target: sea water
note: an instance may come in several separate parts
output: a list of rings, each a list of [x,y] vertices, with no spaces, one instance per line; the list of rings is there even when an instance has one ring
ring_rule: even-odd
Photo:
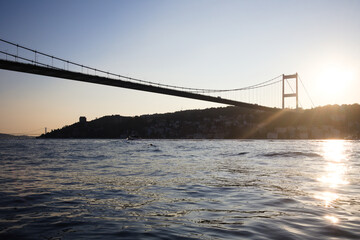
[[[0,239],[360,239],[360,142],[339,140],[289,140],[139,140],[135,141],[117,140],[54,140],[22,139],[22,140],[0,140]]]

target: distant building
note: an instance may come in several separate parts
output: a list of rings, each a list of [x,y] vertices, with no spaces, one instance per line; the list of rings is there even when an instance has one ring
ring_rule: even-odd
[[[82,123],[86,123],[87,121],[86,117],[85,116],[81,116],[79,119],[79,122]]]

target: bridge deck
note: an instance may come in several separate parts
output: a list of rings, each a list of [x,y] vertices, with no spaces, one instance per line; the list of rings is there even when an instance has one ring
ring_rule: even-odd
[[[84,74],[79,72],[75,72],[54,68],[46,67],[30,64],[19,62],[4,60],[0,60],[0,69],[15,71],[40,75],[60,78],[79,81],[124,88],[156,93],[187,98],[201,100],[211,102],[248,108],[268,111],[271,110],[276,110],[275,108],[271,108],[259,105],[242,102],[216,97],[208,96],[200,94],[166,88],[155,86],[115,79],[92,75]]]

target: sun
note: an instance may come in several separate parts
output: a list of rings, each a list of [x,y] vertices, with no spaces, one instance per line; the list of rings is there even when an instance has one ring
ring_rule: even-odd
[[[318,83],[321,90],[321,94],[330,98],[340,97],[341,96],[345,96],[344,90],[353,80],[353,72],[345,68],[341,67],[334,66],[330,66],[330,67],[325,68],[320,75]]]

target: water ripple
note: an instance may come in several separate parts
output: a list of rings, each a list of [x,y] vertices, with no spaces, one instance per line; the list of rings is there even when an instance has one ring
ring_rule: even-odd
[[[308,239],[359,239],[360,211],[358,196],[360,192],[358,154],[359,142],[331,142],[331,146],[338,146],[336,158],[325,152],[327,141],[236,141],[148,140],[134,141],[112,140],[44,140],[27,139],[0,141],[0,239],[7,239],[156,239]],[[331,184],[335,181],[319,181],[323,175],[329,179],[336,169],[342,170],[341,175],[347,181],[338,181],[337,185]],[[335,162],[340,168],[328,168]]]

